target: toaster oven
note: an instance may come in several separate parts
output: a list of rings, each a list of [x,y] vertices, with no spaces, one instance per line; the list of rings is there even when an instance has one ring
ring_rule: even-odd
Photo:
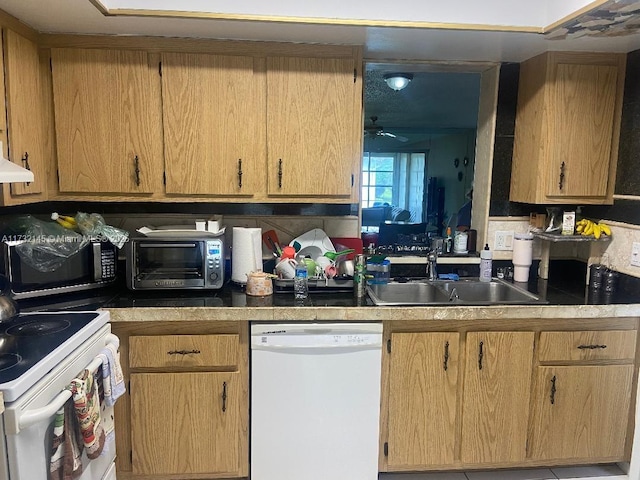
[[[128,288],[132,290],[195,289],[220,289],[224,283],[224,245],[222,237],[196,237],[192,238],[152,237],[134,237],[126,244],[126,279]]]

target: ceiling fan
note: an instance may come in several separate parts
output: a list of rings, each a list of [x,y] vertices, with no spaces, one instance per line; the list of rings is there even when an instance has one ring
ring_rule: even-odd
[[[407,142],[408,138],[394,134],[389,132],[385,132],[383,126],[376,124],[378,117],[376,116],[370,116],[371,124],[365,125],[364,129],[364,133],[366,137],[374,138],[377,137],[386,137],[393,138],[401,142]]]

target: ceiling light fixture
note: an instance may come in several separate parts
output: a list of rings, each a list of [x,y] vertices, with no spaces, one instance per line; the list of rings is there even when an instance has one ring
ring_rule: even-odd
[[[392,73],[390,74],[385,74],[383,78],[389,87],[394,90],[397,91],[404,89],[409,83],[413,78],[413,74],[399,73]]]

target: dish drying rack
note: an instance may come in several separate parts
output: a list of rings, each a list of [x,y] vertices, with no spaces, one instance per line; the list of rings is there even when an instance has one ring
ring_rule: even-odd
[[[322,292],[320,291],[342,292],[353,291],[353,278],[349,276],[344,278],[336,277],[330,279],[325,277],[311,277],[307,280],[309,291]],[[278,278],[274,280],[274,292],[279,293],[292,292],[294,285],[294,279],[282,279]]]

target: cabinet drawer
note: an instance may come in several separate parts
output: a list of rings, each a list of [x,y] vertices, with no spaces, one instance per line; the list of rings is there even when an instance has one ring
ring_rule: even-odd
[[[231,367],[235,369],[238,364],[239,337],[235,334],[221,334],[217,335],[177,335],[155,336],[130,336],[130,351],[129,356],[130,368],[177,367],[183,368],[188,367]]]
[[[542,332],[540,336],[539,353],[539,360],[543,362],[563,361],[616,360],[627,360],[631,361],[635,358],[636,338],[637,330],[621,330],[617,331],[590,331]]]

